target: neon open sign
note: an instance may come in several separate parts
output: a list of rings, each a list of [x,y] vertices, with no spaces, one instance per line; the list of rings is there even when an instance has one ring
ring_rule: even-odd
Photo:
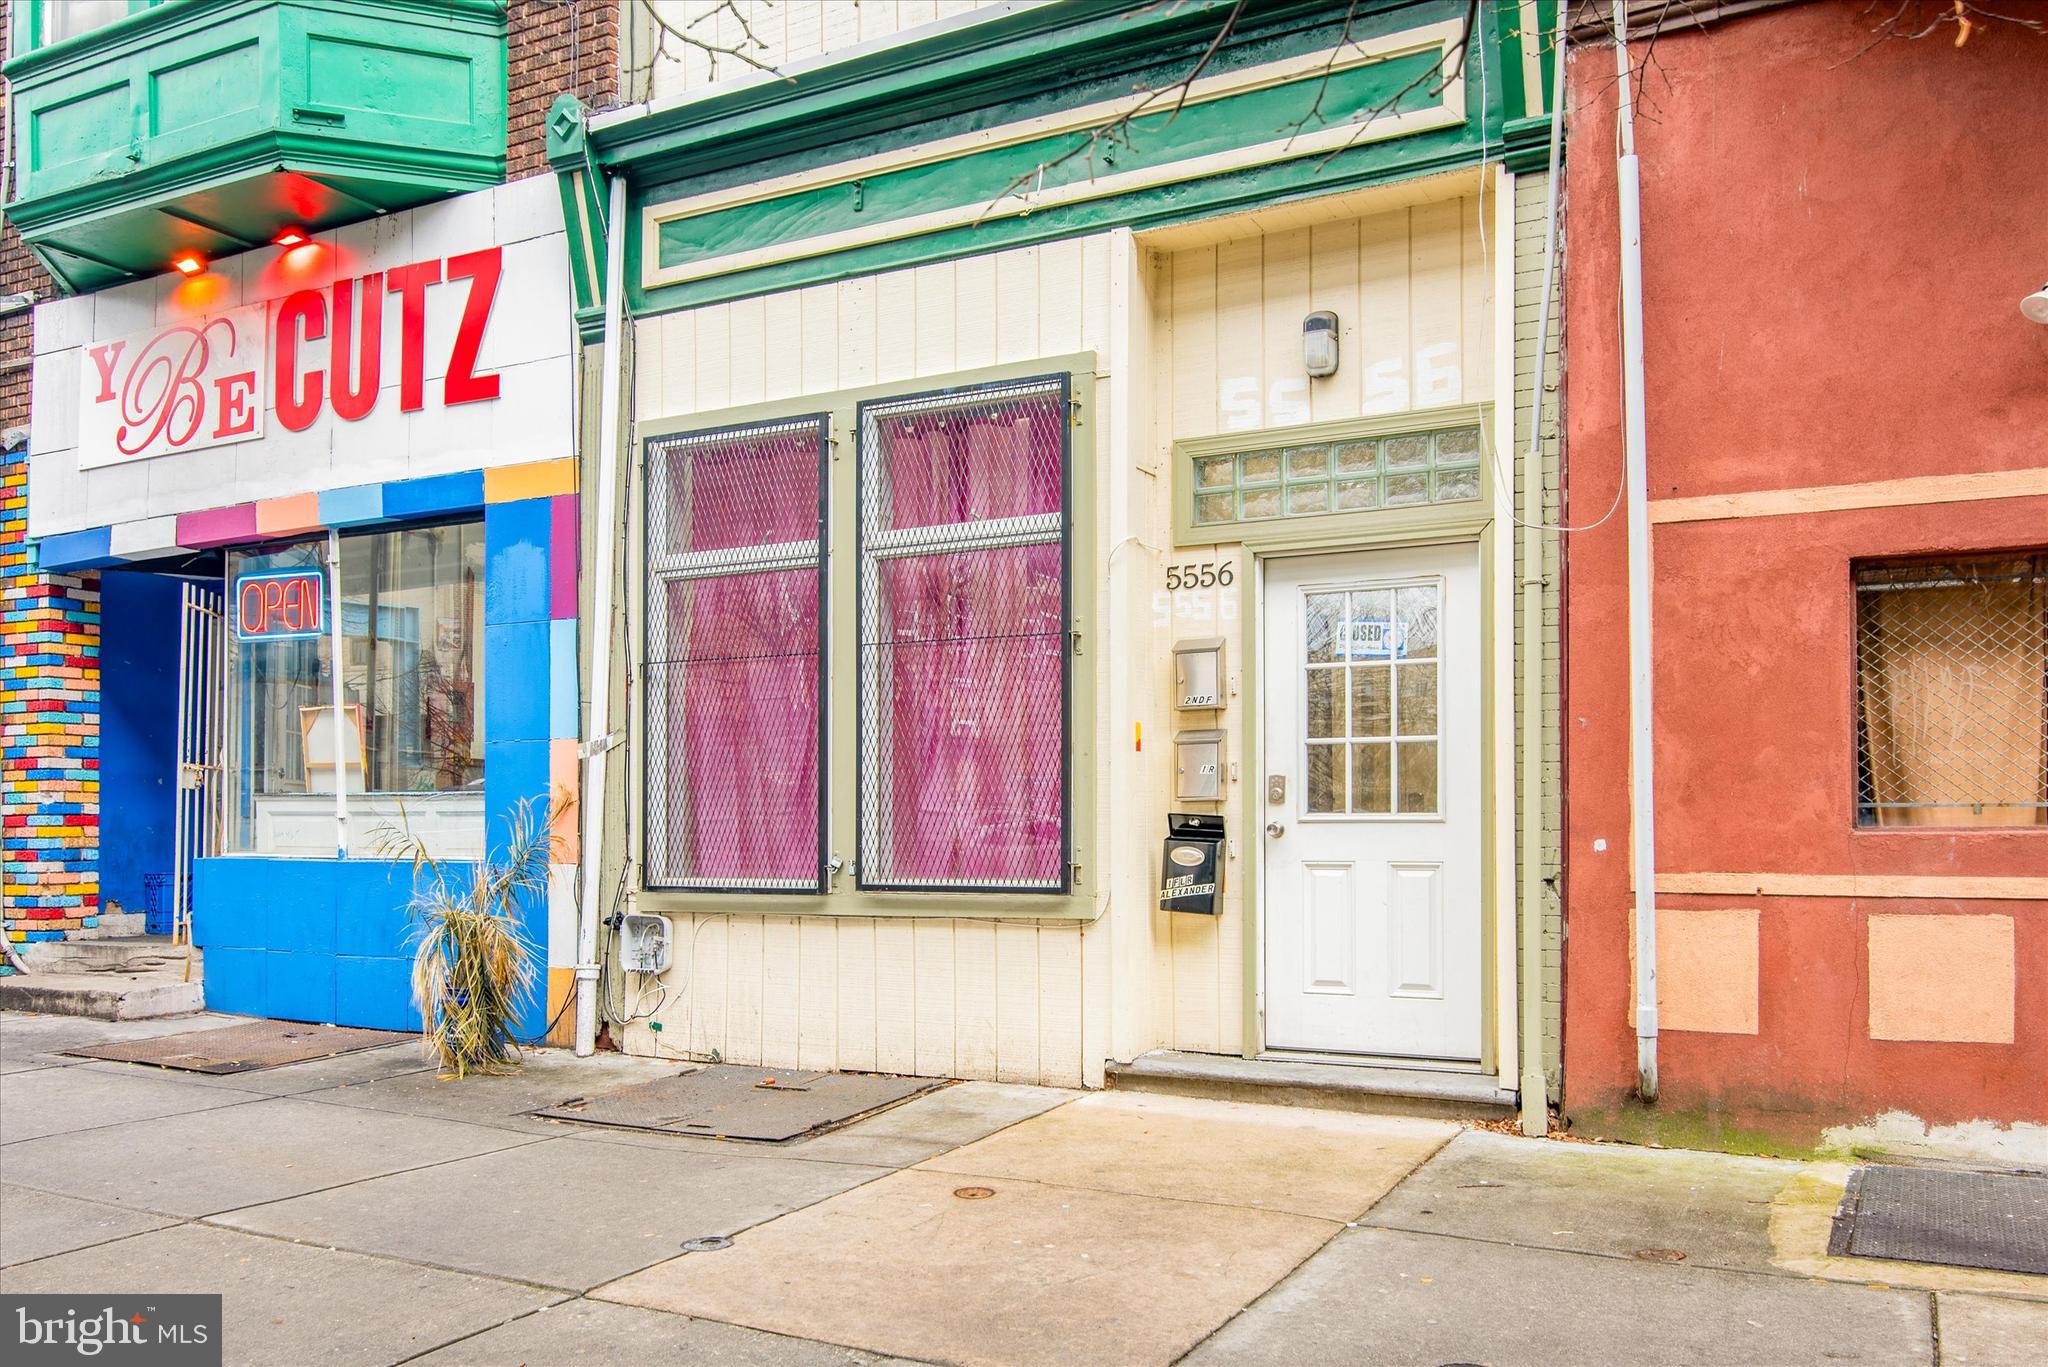
[[[325,634],[323,576],[318,568],[250,573],[237,578],[235,585],[237,639],[243,641],[289,640],[315,638]]]

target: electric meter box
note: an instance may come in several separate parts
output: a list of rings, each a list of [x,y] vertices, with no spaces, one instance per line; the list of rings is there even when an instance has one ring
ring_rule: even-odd
[[[1221,801],[1223,796],[1223,764],[1224,732],[1219,729],[1177,732],[1174,738],[1176,764],[1175,799],[1183,801]]]
[[[1224,706],[1222,657],[1224,642],[1221,638],[1181,641],[1174,646],[1176,708],[1180,710],[1219,709]]]
[[[1158,906],[1163,910],[1220,916],[1220,896],[1223,879],[1224,818],[1214,815],[1169,813],[1169,834],[1163,846]]]
[[[619,956],[621,967],[628,972],[659,974],[668,971],[672,955],[672,925],[666,916],[641,913],[628,913],[621,917],[619,929]]]

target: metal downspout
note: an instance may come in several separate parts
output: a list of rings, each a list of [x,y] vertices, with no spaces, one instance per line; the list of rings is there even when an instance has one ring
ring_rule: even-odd
[[[1618,69],[1618,163],[1625,465],[1627,516],[1632,813],[1631,864],[1634,888],[1634,1003],[1639,1095],[1647,1102],[1658,1096],[1658,1034],[1656,950],[1652,639],[1650,536],[1647,509],[1646,444],[1640,174],[1635,148],[1625,2],[1614,0],[1613,17]]]
[[[597,1027],[597,951],[599,931],[607,756],[613,742],[610,720],[617,503],[616,490],[622,435],[620,430],[626,206],[626,177],[616,174],[609,183],[604,328],[604,364],[600,402],[599,459],[595,521],[590,715],[582,796],[581,877],[576,949],[576,1055],[585,1058],[594,1053]]]
[[[1542,423],[1550,308],[1557,261],[1557,225],[1565,80],[1565,36],[1561,24],[1555,44],[1555,73],[1546,192],[1544,261],[1535,348],[1528,444],[1522,472],[1521,569],[1519,585],[1522,640],[1519,737],[1521,750],[1520,985],[1521,1036],[1520,1121],[1524,1135],[1543,1136],[1548,1130],[1547,1082],[1541,1048],[1542,1028],[1542,783],[1543,577],[1542,562],[1543,506]]]

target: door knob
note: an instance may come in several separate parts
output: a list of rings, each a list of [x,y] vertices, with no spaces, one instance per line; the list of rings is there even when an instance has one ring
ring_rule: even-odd
[[[1270,822],[1265,829],[1267,835],[1272,838],[1277,838],[1283,835],[1285,828],[1283,823],[1277,822]]]

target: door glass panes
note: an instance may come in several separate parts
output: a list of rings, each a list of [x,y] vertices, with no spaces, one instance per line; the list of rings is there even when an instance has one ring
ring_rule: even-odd
[[[1197,457],[1193,463],[1194,521],[1197,525],[1478,500],[1482,495],[1482,429],[1474,423],[1454,428],[1290,446],[1284,449]]]
[[[1434,583],[1309,593],[1304,596],[1304,802],[1309,815],[1435,815],[1439,808],[1438,754],[1440,701],[1438,645],[1442,584]]]
[[[823,554],[820,519],[825,423],[820,417],[658,439],[649,444],[647,500],[647,709],[649,748],[645,780],[647,878],[650,886],[679,889],[815,891],[821,879],[820,589]]]

